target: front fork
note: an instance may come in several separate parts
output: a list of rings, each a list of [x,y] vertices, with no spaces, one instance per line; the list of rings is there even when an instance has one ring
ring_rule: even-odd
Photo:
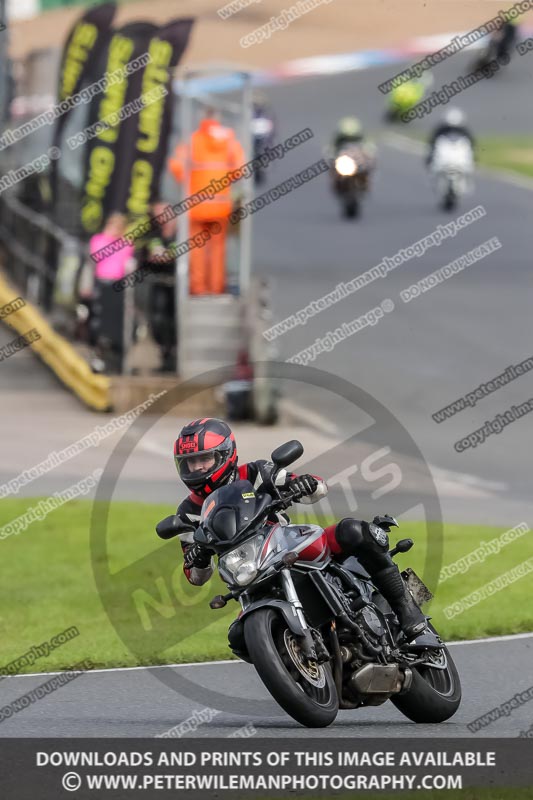
[[[280,572],[281,581],[285,596],[299,622],[303,632],[299,642],[303,654],[308,660],[317,661],[317,655],[313,638],[311,631],[306,621],[301,602],[296,591],[292,577],[288,568],[284,568]]]

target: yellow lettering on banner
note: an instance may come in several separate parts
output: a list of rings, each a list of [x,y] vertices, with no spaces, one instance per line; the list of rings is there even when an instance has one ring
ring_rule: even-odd
[[[89,198],[83,202],[81,213],[81,219],[84,230],[88,232],[93,233],[101,230],[103,219],[103,207],[100,201]]]
[[[100,146],[96,146],[91,153],[89,164],[89,175],[85,190],[86,197],[82,209],[82,220],[85,230],[95,230],[94,225],[95,220],[101,221],[103,217],[103,210],[101,200],[104,195],[110,179],[115,163],[115,156],[113,152],[106,147]]]
[[[150,43],[149,51],[152,61],[146,66],[143,76],[141,95],[147,94],[154,89],[167,85],[169,73],[168,69],[172,56],[173,48],[169,42],[155,38]],[[143,108],[139,114],[139,131],[141,135],[137,142],[137,148],[142,152],[150,153],[155,151],[159,145],[162,117],[166,98],[163,94],[159,99]]]
[[[147,94],[155,88],[166,86],[169,76],[169,65],[171,61],[173,50],[172,45],[168,42],[154,37],[150,43],[148,51],[151,58],[144,71],[141,91],[141,95]],[[144,153],[151,153],[157,150],[160,140],[161,124],[166,96],[162,95],[158,100],[141,109],[139,113],[139,136],[136,143],[137,149]],[[139,158],[133,165],[127,207],[130,213],[141,215],[147,213],[151,193],[153,174],[153,167],[149,162]]]
[[[106,86],[105,92],[98,109],[98,119],[101,120],[118,111],[123,106],[128,84],[125,74],[120,81]],[[108,73],[113,73],[117,70],[123,69],[128,62],[134,50],[134,44],[132,40],[126,37],[116,34],[111,41],[106,69]],[[115,142],[118,136],[120,122],[118,124],[102,130],[98,133],[97,138],[108,143]]]
[[[153,168],[151,164],[143,160],[138,159],[133,163],[131,174],[130,191],[130,195],[127,202],[127,208],[130,213],[138,215],[145,214],[149,203],[153,172]]]
[[[76,85],[84,65],[89,55],[88,51],[93,45],[98,34],[98,29],[94,24],[86,22],[82,22],[77,25],[65,56],[62,84],[60,92],[60,100],[64,100],[72,94]]]

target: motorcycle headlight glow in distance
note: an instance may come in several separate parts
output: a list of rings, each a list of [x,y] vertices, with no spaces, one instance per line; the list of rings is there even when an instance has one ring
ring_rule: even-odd
[[[258,571],[257,562],[260,551],[264,541],[264,534],[259,534],[240,545],[219,559],[219,567],[231,575],[233,580],[237,585],[244,586],[250,583],[256,576]]]
[[[357,165],[355,160],[349,156],[345,155],[341,155],[335,159],[335,169],[339,175],[344,176],[351,176],[357,173]]]

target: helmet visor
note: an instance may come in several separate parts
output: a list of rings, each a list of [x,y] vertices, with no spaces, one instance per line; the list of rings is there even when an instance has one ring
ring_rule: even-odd
[[[225,442],[217,448],[205,450],[182,455],[176,455],[175,460],[176,466],[181,479],[188,485],[200,485],[210,477],[225,464],[230,455],[231,451],[230,447]]]

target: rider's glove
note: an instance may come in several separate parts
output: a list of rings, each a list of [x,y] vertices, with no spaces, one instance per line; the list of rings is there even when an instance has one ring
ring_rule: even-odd
[[[194,544],[187,548],[187,549],[184,553],[184,565],[186,569],[191,569],[195,567],[202,569],[209,567],[211,563],[211,552],[206,550],[201,544]]]
[[[317,490],[318,484],[318,480],[311,475],[306,474],[297,477],[291,480],[288,485],[288,489],[296,500],[302,497],[310,496]]]

